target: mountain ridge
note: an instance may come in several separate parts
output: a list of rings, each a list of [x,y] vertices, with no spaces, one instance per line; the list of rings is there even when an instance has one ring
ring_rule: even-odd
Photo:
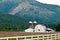
[[[29,19],[29,20],[35,20],[44,24],[55,24],[60,22],[59,16],[60,17],[60,11],[59,10],[60,10],[60,6],[56,6],[56,5],[48,5],[48,4],[43,4],[34,0],[17,0],[15,1],[15,0],[12,1],[13,0],[7,1],[3,3],[0,3],[0,4],[2,4],[2,5],[0,5],[0,11],[6,13],[6,14],[9,14],[10,13],[10,16],[11,14],[16,16],[22,17],[22,18]],[[2,5],[7,5],[8,6],[2,7]],[[15,12],[16,14],[14,14]],[[9,3],[7,4],[7,3]],[[1,10],[1,9],[3,9]],[[9,7],[8,7],[9,6]],[[6,10],[5,10],[6,9]],[[15,10],[15,11],[14,10]]]

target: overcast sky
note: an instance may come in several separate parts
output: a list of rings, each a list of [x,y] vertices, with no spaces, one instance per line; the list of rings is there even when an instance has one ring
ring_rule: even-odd
[[[60,0],[35,0],[43,3],[51,4],[58,5],[60,5]]]

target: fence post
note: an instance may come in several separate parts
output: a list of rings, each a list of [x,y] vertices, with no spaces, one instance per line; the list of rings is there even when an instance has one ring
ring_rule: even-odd
[[[60,38],[60,33],[58,33],[58,40],[60,40],[60,39],[59,36]]]
[[[55,40],[57,39],[57,35],[56,37],[57,34],[55,34]]]
[[[33,36],[31,36],[31,40],[33,40]]]
[[[43,40],[44,40],[44,34],[43,36]]]
[[[8,40],[8,38],[6,39]]]
[[[51,40],[52,40],[52,33],[51,35]]]
[[[18,37],[15,39],[18,40]]]
[[[36,40],[39,40],[39,36],[37,36],[38,39]]]
[[[26,35],[24,39],[25,40],[26,40]]]

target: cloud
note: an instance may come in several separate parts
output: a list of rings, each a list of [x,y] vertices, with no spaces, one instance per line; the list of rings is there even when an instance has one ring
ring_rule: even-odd
[[[59,5],[60,5],[60,0],[36,0],[36,1],[48,4]]]

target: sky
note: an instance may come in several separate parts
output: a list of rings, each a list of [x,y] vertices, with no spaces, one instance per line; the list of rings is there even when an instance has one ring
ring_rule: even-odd
[[[57,5],[59,5],[60,7],[60,0],[35,0],[42,3],[50,4]]]

